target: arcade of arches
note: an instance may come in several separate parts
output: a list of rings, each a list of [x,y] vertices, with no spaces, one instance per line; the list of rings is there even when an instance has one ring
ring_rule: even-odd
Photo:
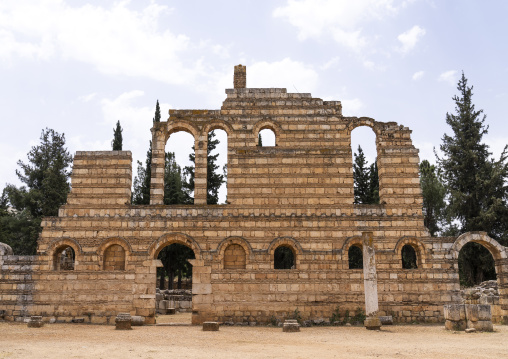
[[[196,324],[206,321],[245,321],[268,322],[272,316],[280,318],[298,309],[303,319],[329,318],[336,308],[353,311],[365,305],[363,264],[358,257],[363,233],[370,233],[375,255],[379,315],[391,314],[397,322],[435,322],[443,320],[443,305],[461,300],[457,259],[461,248],[469,242],[481,243],[493,254],[500,291],[500,307],[504,315],[508,309],[508,270],[507,249],[483,233],[466,233],[457,238],[432,238],[424,226],[418,170],[419,158],[408,128],[393,122],[378,122],[371,118],[344,116],[340,101],[324,101],[307,93],[289,93],[283,88],[245,88],[245,66],[236,66],[234,88],[226,90],[227,97],[219,110],[170,110],[168,120],[152,124],[151,205],[131,205],[132,156],[129,151],[77,152],[74,158],[71,192],[65,205],[60,208],[58,217],[43,219],[37,257],[17,256],[0,243],[0,307],[6,318],[12,320],[28,315],[42,315],[46,320],[56,317],[61,321],[83,316],[93,323],[111,323],[116,313],[125,312],[146,317],[147,322],[155,322],[155,283],[160,249],[174,242],[189,247],[196,258],[188,260],[192,267],[192,321]],[[195,151],[195,188],[193,205],[163,205],[165,140],[175,131],[185,131],[193,135]],[[369,126],[376,136],[380,204],[366,205],[354,204],[351,133],[358,126]],[[207,135],[214,128],[227,132],[228,190],[226,205],[206,205]],[[270,129],[275,137],[275,146],[258,146],[259,131]]]

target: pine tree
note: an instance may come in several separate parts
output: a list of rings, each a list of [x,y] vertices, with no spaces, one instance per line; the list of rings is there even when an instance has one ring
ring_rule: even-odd
[[[120,123],[121,122],[117,121],[116,127],[114,130],[114,138],[112,141],[112,150],[115,151],[122,151],[122,141],[123,143],[122,134],[123,130],[120,125]]]
[[[208,133],[207,160],[207,204],[218,204],[218,194],[220,186],[225,182],[225,174],[220,174],[216,172],[219,167],[216,163],[219,154],[212,155],[213,150],[218,146],[219,140],[215,138],[215,134],[213,130]],[[194,184],[195,172],[194,174],[195,165],[184,167],[185,180],[183,186],[189,194],[194,191]],[[194,165],[195,163],[195,156],[194,152],[189,155],[189,159]]]
[[[378,175],[377,158],[374,161],[374,163],[370,165],[369,172],[369,193],[370,197],[369,200],[369,204],[379,204],[380,200],[379,193],[379,179]]]
[[[460,233],[471,231],[485,231],[503,245],[507,245],[508,227],[508,208],[507,204],[508,194],[508,189],[505,184],[508,178],[508,171],[506,147],[498,161],[491,158],[488,146],[482,142],[483,135],[487,134],[489,127],[484,125],[486,117],[481,110],[476,111],[472,99],[472,87],[468,87],[466,79],[463,72],[457,87],[459,94],[453,97],[456,106],[454,114],[446,113],[446,121],[453,131],[453,136],[444,134],[440,148],[443,153],[443,157],[437,159],[443,174],[443,181],[447,189],[449,204],[447,208],[447,215],[450,221],[458,221]],[[485,248],[477,244],[464,247],[461,252],[462,260],[459,256],[459,269],[465,278],[485,279],[484,270],[486,263],[481,261],[483,257],[493,261]],[[461,265],[467,262],[467,266]]]
[[[70,189],[68,181],[70,176],[70,165],[72,161],[72,157],[65,147],[65,136],[47,128],[41,132],[41,144],[32,148],[28,155],[28,163],[17,161],[22,170],[16,170],[17,177],[26,185],[19,188],[8,184],[2,193],[0,223],[0,240],[10,245],[16,253],[26,255],[35,254],[38,236],[41,230],[40,224],[43,217],[57,216],[59,207],[65,203]]]
[[[420,164],[420,179],[423,201],[424,224],[430,232],[431,236],[435,236],[440,230],[440,222],[442,222],[444,218],[445,200],[446,190],[443,184],[439,178],[434,165],[431,165],[427,160],[423,160]]]

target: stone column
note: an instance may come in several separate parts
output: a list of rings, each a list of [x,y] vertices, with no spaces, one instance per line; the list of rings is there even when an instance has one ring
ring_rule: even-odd
[[[165,154],[165,143],[166,141],[163,129],[160,123],[154,123],[152,130],[152,156],[151,173],[150,196],[150,205],[162,205],[164,196],[164,176]]]
[[[381,327],[381,323],[378,317],[379,306],[378,305],[377,275],[376,271],[375,254],[373,239],[373,232],[362,232],[363,267],[364,277],[365,306],[365,310],[367,318],[364,324],[367,329],[378,329]]]
[[[194,180],[195,184],[194,193],[194,205],[207,205],[207,144],[208,134],[204,133],[199,135],[195,142],[195,176]]]
[[[246,88],[246,66],[242,66],[241,64],[234,67],[234,88]]]

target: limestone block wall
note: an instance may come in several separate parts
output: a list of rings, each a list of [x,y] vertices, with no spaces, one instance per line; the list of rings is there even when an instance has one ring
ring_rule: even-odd
[[[119,311],[144,316],[147,323],[155,322],[157,256],[161,249],[175,242],[193,249],[192,308],[194,324],[208,320],[269,322],[272,317],[284,317],[298,309],[304,319],[328,318],[338,306],[342,312],[364,307],[364,277],[361,269],[349,269],[348,253],[350,246],[361,245],[363,232],[372,232],[377,277],[380,314],[393,315],[396,321],[443,321],[443,304],[459,301],[458,254],[463,245],[472,241],[484,244],[495,257],[502,311],[508,311],[508,273],[507,250],[483,233],[469,233],[456,238],[431,238],[423,224],[422,203],[418,173],[418,151],[412,144],[409,129],[392,122],[384,123],[365,117],[344,117],[340,101],[324,101],[305,93],[291,94],[284,89],[246,89],[245,68],[237,68],[235,88],[226,90],[227,97],[220,110],[169,110],[169,120],[152,124],[151,204],[144,206],[131,206],[132,157],[129,151],[77,152],[74,161],[71,194],[57,217],[45,218],[32,273],[33,288],[29,313],[63,320],[87,316],[90,322],[108,323]],[[163,206],[165,145],[170,135],[178,131],[186,131],[194,137],[196,159],[194,205]],[[369,126],[376,135],[381,202],[377,205],[354,205],[351,139],[351,131],[358,126]],[[228,136],[228,205],[206,205],[206,164],[207,134],[213,129],[224,129]],[[290,248],[295,257],[290,269],[275,269],[274,252],[281,246]],[[414,248],[417,258],[417,269],[402,269],[401,252],[405,244]],[[257,147],[258,132],[266,128],[273,130],[276,136],[276,147]],[[0,305],[12,307],[11,316],[22,315],[14,311],[13,286],[0,293]],[[74,266],[64,268],[58,265],[58,256],[64,249],[73,250]],[[4,271],[2,263],[2,281],[9,276]]]

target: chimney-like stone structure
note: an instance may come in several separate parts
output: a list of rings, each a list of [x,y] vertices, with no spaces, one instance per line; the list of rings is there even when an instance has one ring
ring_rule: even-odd
[[[241,64],[234,67],[234,87],[235,89],[240,88],[246,88],[246,66],[242,66]]]

